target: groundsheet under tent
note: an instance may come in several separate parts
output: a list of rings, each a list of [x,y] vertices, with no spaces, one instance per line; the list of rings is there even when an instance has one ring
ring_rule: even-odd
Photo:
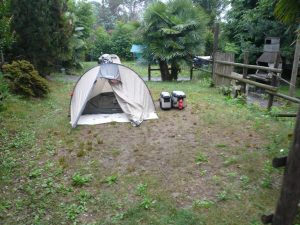
[[[79,120],[78,123],[80,125],[92,125],[108,123],[113,122],[130,122],[130,121],[125,113],[116,113],[112,114],[93,114],[81,115]],[[149,116],[144,120],[157,119],[158,119],[158,117],[156,113],[150,113]]]

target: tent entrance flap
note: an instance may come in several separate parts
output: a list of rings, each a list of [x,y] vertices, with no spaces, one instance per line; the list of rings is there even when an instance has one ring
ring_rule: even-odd
[[[94,97],[88,101],[82,115],[89,114],[106,114],[121,113],[123,112],[113,92],[105,92],[107,93],[102,93]]]

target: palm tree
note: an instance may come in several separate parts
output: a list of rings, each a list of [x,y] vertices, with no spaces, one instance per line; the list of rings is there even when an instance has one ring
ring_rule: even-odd
[[[279,0],[279,1],[276,5],[275,12],[276,16],[281,20],[286,23],[292,23],[298,20],[299,23],[300,15],[300,4],[299,0]]]
[[[144,15],[144,19],[142,27],[142,32],[144,41],[147,46],[146,52],[151,56],[151,58],[158,61],[161,73],[162,80],[176,80],[180,67],[179,65],[181,61],[191,62],[194,55],[198,54],[203,50],[207,19],[206,15],[202,9],[193,5],[192,0],[172,0],[167,3],[164,3],[159,1],[155,2],[147,8]],[[168,64],[171,64],[171,74],[168,69]]]
[[[287,24],[291,24],[298,23],[298,27],[297,31],[299,36],[300,34],[300,1],[298,0],[278,0],[280,1],[276,4],[275,13],[278,19]]]

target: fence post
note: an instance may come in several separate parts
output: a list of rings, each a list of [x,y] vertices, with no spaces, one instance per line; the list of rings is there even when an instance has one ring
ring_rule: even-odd
[[[295,51],[294,56],[293,66],[291,78],[290,85],[289,94],[292,98],[293,97],[295,96],[296,82],[298,70],[299,63],[300,51],[300,37],[298,37],[296,43]]]
[[[213,62],[212,68],[212,72],[213,80],[215,80],[215,55],[218,49],[218,45],[219,29],[219,24],[217,23],[215,23],[214,30],[214,39],[213,46],[212,61],[213,61],[212,64]]]
[[[151,81],[151,64],[148,64],[148,81]]]
[[[190,80],[192,80],[193,76],[193,65],[190,69]]]
[[[300,147],[299,149],[300,143],[300,111],[298,111],[297,121],[294,133],[294,139],[293,144],[290,150],[287,158],[287,162],[284,174],[283,180],[280,197],[278,201],[275,213],[272,219],[272,225],[292,225],[298,211],[298,205],[300,198],[300,178],[299,180],[300,172]]]
[[[278,85],[278,79],[277,74],[272,73],[271,84],[272,86],[277,87]],[[267,108],[269,112],[270,111],[272,107],[274,99],[274,95],[270,93],[269,96],[268,104]],[[279,53],[276,53],[276,58],[275,58],[276,60],[275,61],[274,68],[278,68],[279,64]]]
[[[245,51],[244,52],[244,58],[243,63],[245,64],[249,64],[249,51],[247,50]],[[248,71],[249,70],[245,67],[243,67],[243,78],[246,79],[247,79]],[[244,93],[245,95],[246,91],[246,83],[243,83],[242,86],[242,93]]]

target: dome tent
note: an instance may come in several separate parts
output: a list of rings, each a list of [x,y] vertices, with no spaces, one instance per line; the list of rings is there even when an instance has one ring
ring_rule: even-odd
[[[133,125],[139,125],[143,120],[154,119],[158,118],[156,113],[154,104],[150,92],[145,83],[139,75],[129,68],[123,65],[114,63],[107,63],[93,68],[85,73],[76,84],[72,95],[70,107],[71,123],[72,127],[75,127],[79,124],[88,124],[88,125],[105,123],[114,121],[117,122],[132,122]]]

